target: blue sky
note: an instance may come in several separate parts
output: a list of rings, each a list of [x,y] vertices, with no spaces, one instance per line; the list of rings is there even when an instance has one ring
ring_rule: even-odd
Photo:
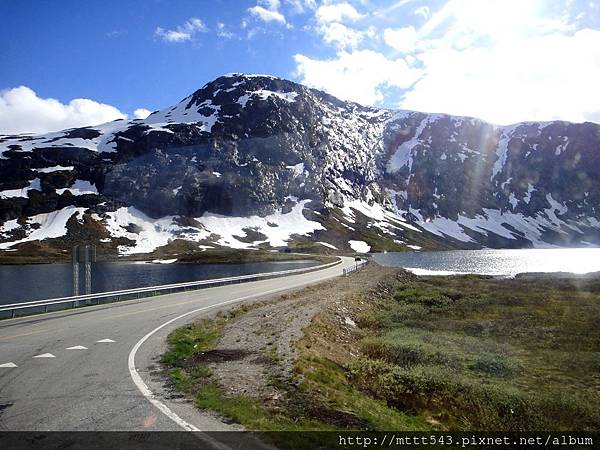
[[[0,32],[0,133],[32,131],[40,132],[127,116],[172,105],[215,77],[228,72],[266,73],[288,78],[325,90],[342,98],[378,106],[477,116],[498,123],[555,119],[600,121],[600,90],[596,88],[600,73],[600,9],[593,0],[244,0],[50,1],[1,0],[0,14],[4,19]]]

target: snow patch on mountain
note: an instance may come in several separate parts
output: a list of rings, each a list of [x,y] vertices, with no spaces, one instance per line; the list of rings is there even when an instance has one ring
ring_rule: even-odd
[[[534,217],[525,216],[521,213],[516,213],[485,208],[483,209],[484,213],[471,217],[459,215],[457,220],[453,220],[443,217],[437,217],[431,220],[419,222],[423,228],[439,236],[447,236],[463,242],[477,242],[465,230],[486,235],[492,233],[507,239],[515,240],[519,237],[527,239],[536,247],[542,248],[555,247],[543,240],[543,232],[550,231],[566,234],[565,228],[581,233],[580,229],[573,223],[560,219],[556,214],[563,214],[567,211],[565,206],[555,201],[549,193],[548,201],[552,205]],[[589,226],[600,229],[600,222],[596,223],[590,222]]]
[[[530,183],[528,183],[528,189],[524,198],[523,197],[524,202],[528,204],[530,202],[532,193],[536,190],[532,184]]]
[[[107,217],[104,221],[107,230],[113,238],[125,238],[135,242],[134,246],[119,246],[119,253],[125,255],[139,253],[149,253],[161,246],[167,245],[175,236],[180,227],[173,222],[174,217],[170,216],[162,218],[156,220],[152,219],[134,207],[122,207],[113,212],[107,213]],[[99,216],[94,215],[95,220],[102,220]]]
[[[428,124],[431,118],[428,116],[423,118],[416,129],[412,138],[400,144],[390,159],[387,164],[387,173],[394,173],[398,171],[403,167],[407,166],[410,173],[412,166],[413,158],[412,156],[415,146],[421,143],[420,137],[423,131]],[[400,117],[405,118],[404,114],[400,116],[396,116],[392,121]]]
[[[71,187],[67,188],[58,189],[56,190],[57,194],[61,195],[66,192],[70,192],[73,195],[77,196],[84,195],[93,194],[97,195],[98,192],[95,186],[88,181],[82,180],[76,180]]]
[[[52,173],[60,171],[72,171],[74,168],[74,166],[63,166],[57,165],[57,166],[35,169],[37,172],[44,173]]]
[[[80,218],[86,209],[70,206],[59,210],[48,213],[40,214],[27,218],[27,237],[11,242],[0,243],[0,249],[7,249],[19,243],[34,241],[41,241],[46,239],[62,237],[66,235],[67,231],[66,225],[68,220],[76,213]],[[11,223],[7,229],[3,226],[3,232],[9,231],[16,228],[15,223]],[[31,228],[32,225],[38,228]]]
[[[368,253],[371,249],[371,248],[365,241],[357,240],[349,240],[348,242],[351,248],[355,251],[359,253]]]
[[[325,242],[321,241],[317,241],[317,243],[331,249],[337,250],[338,248],[332,244]]]
[[[124,207],[112,212],[106,213],[108,217],[103,219],[95,214],[94,219],[104,221],[107,229],[113,238],[127,238],[135,243],[131,246],[120,246],[119,251],[122,255],[151,252],[175,239],[184,239],[197,242],[214,239],[215,244],[226,247],[244,249],[255,248],[260,244],[267,244],[273,247],[286,246],[289,239],[294,235],[308,235],[317,230],[325,229],[320,223],[308,220],[302,213],[309,200],[298,201],[288,214],[278,211],[268,216],[231,217],[208,213],[195,219],[199,226],[180,226],[173,215],[154,220],[133,207]],[[265,235],[265,239],[249,242],[245,240],[250,230]]]
[[[286,246],[288,241],[294,234],[301,235],[308,235],[317,230],[326,230],[320,223],[306,219],[303,214],[305,206],[310,200],[298,201],[289,213],[284,213],[280,210],[264,217],[257,216],[243,217],[229,217],[208,213],[197,219],[210,234],[220,235],[220,239],[215,242],[221,245],[233,248],[252,248],[259,244],[268,244],[273,247]],[[266,236],[266,239],[252,242],[243,242],[239,239],[247,236],[246,230],[251,230]],[[270,226],[274,223],[278,226]]]
[[[34,190],[41,191],[40,178],[36,178],[30,181],[29,185],[25,187],[20,189],[16,189],[0,191],[0,199],[19,198],[28,198],[28,191]]]
[[[493,166],[492,171],[491,179],[493,180],[502,170],[506,162],[508,154],[508,148],[509,144],[517,125],[513,125],[515,126],[510,126],[499,128],[500,132],[500,138],[496,150],[496,159]]]

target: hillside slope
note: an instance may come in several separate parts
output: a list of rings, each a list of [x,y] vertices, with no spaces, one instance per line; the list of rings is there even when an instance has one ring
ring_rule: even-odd
[[[212,81],[174,106],[152,113],[148,118],[110,123],[40,135],[0,136],[0,251],[63,251],[76,242],[96,242],[101,252],[126,254],[149,252],[182,239],[189,248],[286,248],[331,251],[401,250],[413,248],[457,248],[589,245],[600,243],[599,191],[600,125],[590,123],[536,122],[500,127],[472,118],[363,107],[289,81],[268,76],[230,74]]]

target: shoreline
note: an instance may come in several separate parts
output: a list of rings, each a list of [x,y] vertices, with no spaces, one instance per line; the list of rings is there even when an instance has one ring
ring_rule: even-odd
[[[223,250],[208,250],[194,253],[176,254],[158,254],[154,253],[109,257],[105,255],[99,255],[97,262],[106,263],[119,263],[136,262],[162,264],[160,261],[173,261],[168,264],[240,264],[252,262],[290,262],[310,259],[323,262],[332,262],[337,255],[278,252],[259,250],[237,250],[225,249]],[[38,265],[53,264],[71,264],[71,257],[27,256],[16,255],[12,256],[4,255],[0,252],[0,266]]]

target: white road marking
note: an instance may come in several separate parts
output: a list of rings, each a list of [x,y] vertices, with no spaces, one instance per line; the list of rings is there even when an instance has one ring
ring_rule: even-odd
[[[15,363],[11,362],[7,363],[0,364],[0,368],[13,368],[18,367]]]
[[[96,343],[115,343],[115,341],[110,339],[103,339],[96,341]]]
[[[74,346],[66,348],[66,350],[83,350],[87,349],[87,347],[79,345],[75,346]]]
[[[35,358],[55,358],[54,354],[48,353],[38,355],[32,357]]]
[[[216,304],[196,309],[180,315],[166,322],[152,330],[138,341],[132,349],[128,357],[128,366],[131,377],[133,381],[144,397],[160,410],[164,414],[185,430],[190,431],[203,431],[195,426],[185,421],[158,399],[142,379],[135,366],[135,356],[142,344],[158,331],[176,321],[187,316],[221,306],[240,302],[249,299],[268,295],[283,291],[290,290],[289,286],[258,293],[226,301]],[[317,283],[332,278],[332,276],[326,276],[306,283],[302,283],[294,288],[299,288],[307,285]],[[206,438],[213,444],[223,448],[223,445],[217,441],[207,436]]]

